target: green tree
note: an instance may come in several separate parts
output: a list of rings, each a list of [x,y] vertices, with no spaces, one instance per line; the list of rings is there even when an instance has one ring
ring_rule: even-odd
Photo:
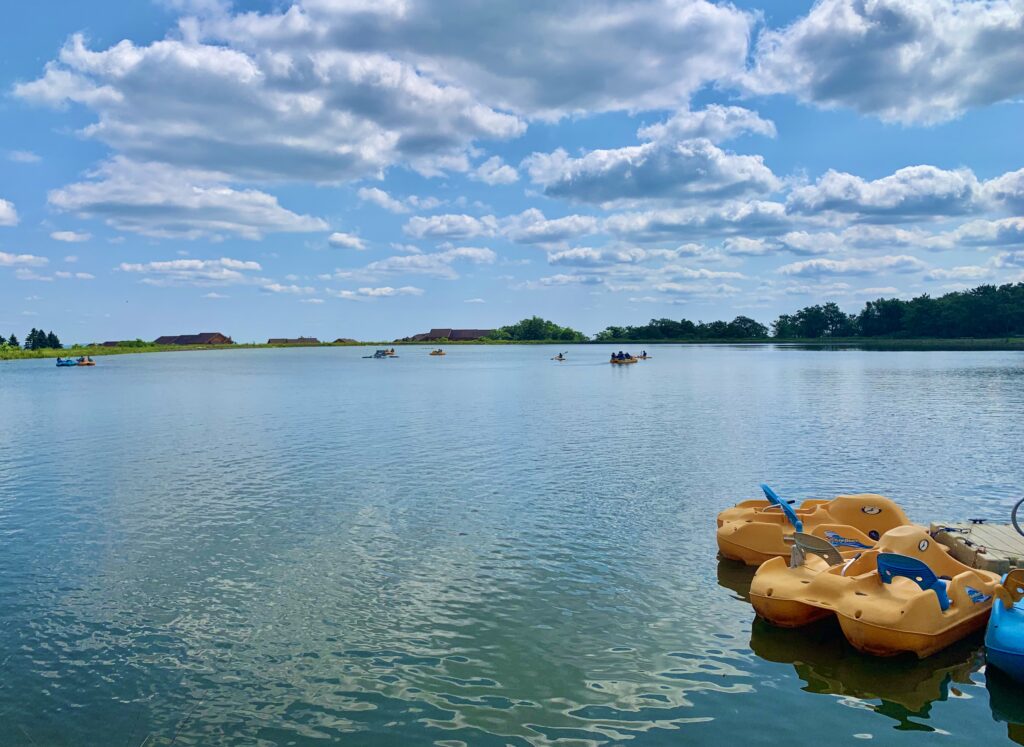
[[[772,324],[772,336],[779,338],[792,338],[798,336],[795,320],[792,315],[782,314]]]
[[[46,336],[46,347],[53,349],[60,349],[63,347],[58,338],[52,330]]]
[[[587,340],[586,335],[568,327],[563,327],[537,316],[534,316],[501,328],[490,335],[490,339],[521,341],[532,341],[555,340],[573,342],[581,342]]]
[[[868,301],[858,316],[858,327],[861,335],[870,337],[881,336],[891,336],[900,334],[904,328],[904,320],[907,304],[899,299],[888,299],[880,298],[874,301]]]
[[[728,324],[728,337],[736,339],[758,339],[768,337],[768,328],[764,325],[751,318],[744,316],[737,316],[733,321]]]
[[[696,324],[696,334],[699,339],[724,339],[728,337],[729,327],[728,323],[720,320],[705,323],[701,321]]]
[[[819,338],[825,335],[827,328],[827,321],[823,307],[819,305],[815,305],[798,310],[794,315],[795,324],[798,337],[807,338]]]
[[[16,336],[12,333],[6,342],[8,346],[16,348],[20,347],[20,343]]]
[[[828,302],[822,308],[822,312],[825,322],[825,335],[832,337],[850,337],[855,335],[857,330],[856,321],[856,317],[847,314],[842,311],[837,304],[833,302]]]

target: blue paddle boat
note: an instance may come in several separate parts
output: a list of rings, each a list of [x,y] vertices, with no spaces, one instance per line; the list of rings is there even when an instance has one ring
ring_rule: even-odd
[[[77,361],[71,358],[58,358],[56,362],[56,367],[72,367],[78,365]]]
[[[1010,572],[1004,576],[1002,585],[997,590],[985,638],[987,652],[986,657],[988,662],[1018,682],[1024,683],[1024,569],[1018,569]]]

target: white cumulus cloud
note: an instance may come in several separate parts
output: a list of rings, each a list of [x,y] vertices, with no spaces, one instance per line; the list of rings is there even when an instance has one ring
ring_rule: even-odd
[[[400,255],[394,256],[368,264],[365,269],[368,273],[400,273],[423,274],[448,279],[455,279],[459,277],[453,265],[462,262],[473,264],[493,264],[498,256],[490,248],[470,247],[455,247],[438,252]]]
[[[70,243],[77,243],[89,241],[92,235],[86,232],[66,231],[55,231],[50,234],[51,238],[58,241]]]
[[[329,289],[325,292],[335,297],[347,300],[366,300],[402,296],[418,296],[424,293],[423,289],[413,286],[405,286],[399,287],[384,286],[380,287],[362,287],[355,290],[333,290]]]
[[[745,134],[754,134],[770,137],[777,135],[774,123],[761,117],[757,112],[742,107],[713,104],[701,110],[681,110],[664,122],[643,127],[637,132],[639,139],[649,141],[684,140],[704,138],[716,143],[727,141]]]
[[[917,258],[909,255],[888,255],[875,257],[842,259],[831,259],[817,258],[784,265],[777,270],[780,274],[798,277],[836,276],[860,276],[877,274],[885,272],[906,273],[922,271],[927,269],[927,265]]]
[[[14,226],[18,224],[19,220],[14,204],[9,201],[0,198],[0,226]]]
[[[811,214],[829,211],[854,214],[880,219],[904,220],[959,215],[976,211],[982,207],[983,188],[975,175],[969,169],[945,170],[928,165],[901,168],[889,176],[869,181],[854,175],[830,169],[812,185],[803,186],[792,190],[788,198],[788,206],[793,212]]]
[[[519,177],[517,170],[511,166],[504,163],[500,157],[496,156],[492,156],[481,164],[473,173],[474,178],[489,185],[504,185],[511,184],[517,181]]]
[[[45,265],[49,262],[48,258],[29,254],[14,254],[0,251],[0,267],[36,267]]]
[[[145,275],[142,282],[155,286],[189,285],[202,286],[252,283],[257,279],[247,273],[261,271],[259,262],[224,257],[210,260],[190,259],[180,259],[139,263],[121,263],[117,269],[122,272]]]
[[[332,246],[342,248],[353,249],[358,251],[362,251],[366,249],[365,241],[354,234],[342,232],[333,232],[328,238],[328,243]]]
[[[497,222],[494,216],[486,216],[478,218],[465,214],[443,214],[426,217],[416,216],[410,219],[404,226],[404,231],[415,238],[452,239],[469,238],[494,235],[497,228]]]
[[[779,190],[781,182],[764,163],[762,156],[733,154],[720,149],[709,140],[701,138],[692,140],[657,140],[640,145],[608,150],[593,150],[578,158],[571,157],[562,148],[550,153],[534,153],[524,161],[532,181],[543,186],[545,195],[576,201],[609,205],[616,203],[646,200],[703,201],[766,194]]]
[[[49,193],[49,203],[57,209],[86,217],[99,217],[115,228],[163,238],[219,238],[230,235],[256,240],[269,232],[309,232],[326,230],[327,224],[321,219],[292,212],[282,207],[274,196],[254,189],[236,189],[228,185],[223,174],[178,168],[155,162],[142,163],[117,156],[95,170],[88,181],[75,183]]]
[[[847,107],[891,122],[934,124],[957,116],[966,109],[1020,97],[1024,91],[1024,0],[820,0],[802,17],[784,29],[763,31],[756,44],[753,69],[743,78],[748,88],[755,93],[788,93],[823,107]]]

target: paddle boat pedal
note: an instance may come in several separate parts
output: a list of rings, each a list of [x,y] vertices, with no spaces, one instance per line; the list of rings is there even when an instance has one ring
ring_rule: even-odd
[[[1001,587],[997,587],[985,639],[987,661],[1019,683],[1024,683],[1024,569],[1015,569],[1004,576]]]

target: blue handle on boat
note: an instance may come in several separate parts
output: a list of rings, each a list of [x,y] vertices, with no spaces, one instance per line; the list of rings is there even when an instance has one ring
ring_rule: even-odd
[[[792,506],[777,495],[772,488],[765,484],[760,485],[769,502],[774,505],[779,506],[797,532],[803,532],[803,525]]]

